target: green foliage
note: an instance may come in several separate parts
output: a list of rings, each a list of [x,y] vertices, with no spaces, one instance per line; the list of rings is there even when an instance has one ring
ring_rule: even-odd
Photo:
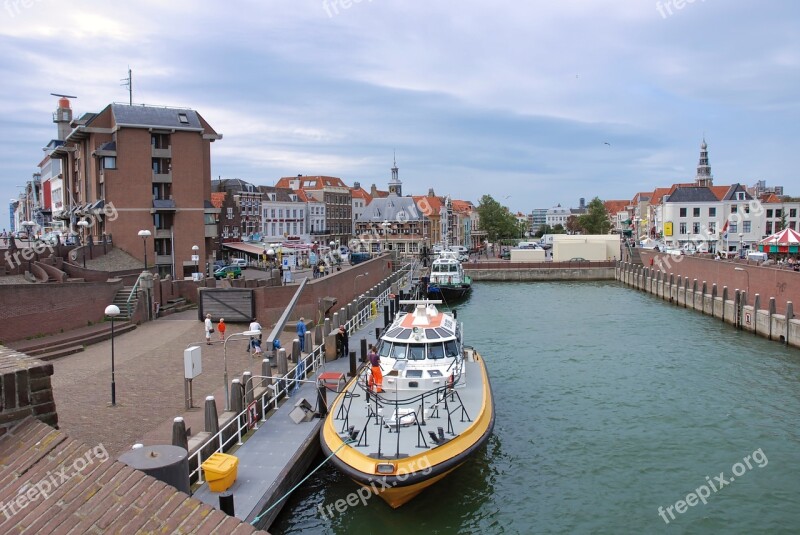
[[[598,197],[594,197],[587,207],[587,213],[578,217],[578,224],[588,234],[608,234],[612,226],[606,209],[602,201]]]
[[[562,224],[556,224],[552,229],[551,235],[552,234],[565,234],[568,232],[567,231]]]
[[[501,205],[489,195],[484,195],[480,200],[477,210],[480,220],[480,228],[486,232],[489,242],[496,242],[502,239],[517,238],[520,234],[521,226],[514,215],[509,212],[508,208]]]

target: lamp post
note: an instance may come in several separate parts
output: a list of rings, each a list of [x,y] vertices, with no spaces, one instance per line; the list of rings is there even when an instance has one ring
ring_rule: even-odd
[[[743,238],[744,235],[741,231],[739,234],[739,254],[740,258],[744,258]]]
[[[144,270],[147,271],[147,249],[146,244],[147,238],[152,235],[151,231],[147,230],[140,230],[137,235],[143,239],[144,255]]]
[[[198,272],[199,266],[199,246],[193,244],[192,248],[192,259],[195,263],[195,272],[194,279],[199,279],[199,270]]]
[[[81,245],[85,247],[86,243],[85,233],[89,225],[88,221],[84,219],[78,222],[77,224],[81,229]],[[83,263],[83,267],[86,268],[85,256],[86,250],[82,250]]]
[[[356,275],[356,276],[354,279],[353,288],[355,294],[356,292],[356,282],[359,277],[361,277],[365,276],[369,274],[369,272],[364,272],[364,273]]]
[[[230,339],[237,337],[253,337],[261,335],[261,331],[257,330],[252,331],[248,330],[240,333],[234,333],[225,338],[223,345],[224,371],[225,399],[225,411],[230,411],[229,386],[227,364],[227,344]]]
[[[735,267],[734,270],[737,271],[744,272],[747,276],[747,293],[749,296],[749,271],[746,270],[746,269],[739,267]]]
[[[21,222],[21,225],[26,229],[26,233],[28,244],[28,249],[32,248],[31,247],[31,236],[33,229],[36,225],[36,223],[30,220]],[[31,272],[31,258],[32,256],[31,251],[28,251],[28,271]]]
[[[120,309],[115,305],[110,305],[105,308],[105,315],[111,318],[111,405],[116,407],[115,378],[115,363],[114,340],[114,318],[120,314]]]

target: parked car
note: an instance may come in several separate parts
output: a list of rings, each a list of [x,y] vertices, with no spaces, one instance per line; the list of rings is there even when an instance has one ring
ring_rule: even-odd
[[[226,266],[219,269],[214,272],[214,278],[218,280],[231,277],[239,279],[242,275],[241,268],[235,265],[229,265],[231,266]]]
[[[237,258],[232,260],[231,265],[233,266],[237,266],[241,268],[245,268],[249,265],[247,259],[239,258]]]
[[[215,260],[213,264],[213,270],[215,271],[226,266],[227,265],[225,261],[221,260]]]
[[[588,260],[582,257],[574,257],[570,259],[569,262],[589,262]]]

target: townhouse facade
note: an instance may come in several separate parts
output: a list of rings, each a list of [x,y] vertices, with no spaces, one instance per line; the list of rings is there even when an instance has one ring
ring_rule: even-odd
[[[350,239],[353,226],[352,213],[352,198],[350,188],[346,186],[340,178],[327,176],[309,176],[299,175],[295,177],[283,177],[278,180],[274,187],[288,188],[294,191],[301,190],[309,197],[324,204],[323,214],[313,214],[315,218],[322,216],[324,220],[324,228],[319,228],[316,224],[310,232],[316,241],[324,243],[330,242],[347,243]]]

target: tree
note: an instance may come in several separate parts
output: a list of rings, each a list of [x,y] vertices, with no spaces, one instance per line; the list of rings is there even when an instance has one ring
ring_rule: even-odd
[[[535,233],[535,237],[540,238],[544,236],[546,234],[552,234],[554,233],[552,229],[553,228],[546,224],[539,226],[539,230]]]
[[[578,224],[589,234],[608,234],[612,226],[605,206],[599,198],[595,197],[587,207],[587,213],[578,217]]]
[[[554,234],[566,234],[566,230],[562,224],[557,224],[552,228],[551,233]]]
[[[508,208],[501,205],[489,195],[484,195],[481,199],[477,208],[481,229],[486,230],[488,242],[496,242],[502,239],[512,238],[516,237],[519,231],[519,227],[515,216],[509,212]]]
[[[566,230],[571,234],[576,234],[583,233],[585,229],[580,225],[578,217],[579,216],[571,215],[567,218],[566,225]]]

